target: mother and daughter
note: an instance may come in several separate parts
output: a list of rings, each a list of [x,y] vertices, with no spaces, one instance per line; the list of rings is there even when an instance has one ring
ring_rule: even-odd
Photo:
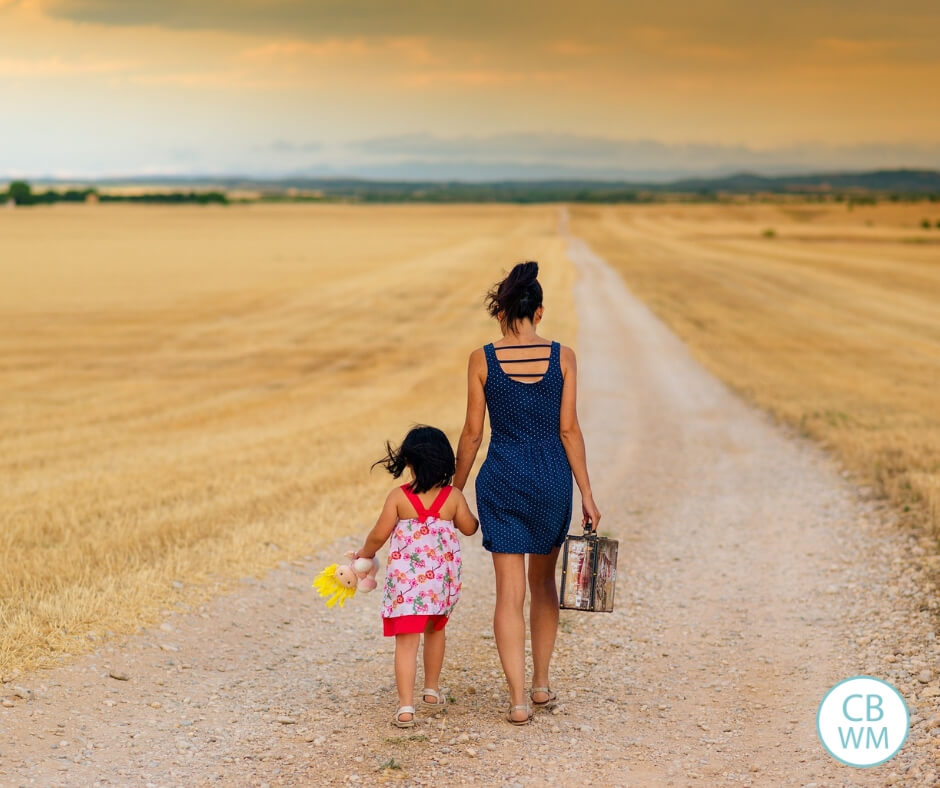
[[[387,455],[379,462],[397,479],[407,473],[406,483],[389,492],[379,518],[356,555],[370,559],[388,541],[389,546],[382,614],[385,635],[395,637],[395,674],[400,704],[392,720],[397,727],[412,727],[415,719],[414,690],[418,650],[422,633],[424,672],[423,704],[436,708],[446,703],[438,683],[445,650],[445,627],[461,592],[461,554],[457,531],[468,536],[482,528],[483,547],[492,554],[496,584],[494,636],[509,690],[508,723],[525,726],[533,717],[533,707],[552,707],[558,698],[550,687],[549,668],[560,616],[554,568],[572,516],[572,476],[582,495],[582,525],[595,528],[602,517],[593,499],[576,405],[576,359],[573,351],[536,333],[544,311],[537,262],[517,264],[487,295],[488,312],[499,322],[502,338],[472,352],[469,359],[467,412],[456,455],[443,432],[427,425],[412,429],[398,448],[386,443]],[[476,478],[477,522],[462,493],[482,441],[485,410],[489,409],[491,432],[488,454]],[[524,603],[527,585],[530,593],[530,622],[533,665],[532,683],[526,699]]]

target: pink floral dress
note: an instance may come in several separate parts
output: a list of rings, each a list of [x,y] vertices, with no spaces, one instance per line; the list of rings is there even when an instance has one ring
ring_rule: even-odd
[[[428,509],[407,485],[402,485],[403,490],[419,515],[414,518],[399,520],[390,538],[382,611],[384,634],[388,636],[409,633],[424,632],[429,622],[438,630],[442,629],[458,600],[461,588],[460,572],[461,562],[460,547],[453,521],[439,519],[440,509],[450,493],[452,486],[445,486]]]

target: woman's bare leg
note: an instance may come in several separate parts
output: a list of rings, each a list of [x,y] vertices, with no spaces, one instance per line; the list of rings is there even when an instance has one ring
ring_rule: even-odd
[[[424,688],[439,690],[439,682],[445,650],[445,629],[435,630],[433,622],[429,621],[425,629],[424,636],[423,658],[424,666]],[[431,696],[424,696],[424,700],[434,703],[435,699]]]
[[[526,591],[525,558],[523,554],[492,553],[496,580],[496,603],[494,615],[494,633],[499,656],[508,684],[511,706],[526,704],[525,693],[525,625],[523,609]],[[516,710],[511,714],[512,718],[521,721],[527,717],[523,710]]]
[[[528,578],[530,593],[530,619],[533,662],[533,687],[549,687],[549,668],[557,632],[559,617],[559,607],[555,571],[559,551],[556,547],[549,555],[529,555]],[[533,695],[533,701],[540,703],[546,702],[550,696],[541,692]]]
[[[399,699],[399,706],[414,706],[414,690],[417,662],[417,653],[420,640],[420,633],[396,634],[395,651],[395,675]],[[401,721],[405,722],[413,717],[408,713],[401,715]]]

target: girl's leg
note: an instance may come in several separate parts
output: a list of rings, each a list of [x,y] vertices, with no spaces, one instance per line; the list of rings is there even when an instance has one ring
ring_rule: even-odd
[[[509,688],[511,706],[525,705],[525,624],[523,610],[526,590],[525,557],[521,554],[492,553],[496,579],[496,603],[494,617],[494,633],[499,655]],[[526,717],[524,710],[515,710],[511,715],[513,719],[523,721]]]
[[[395,661],[395,675],[399,699],[399,706],[414,706],[414,689],[417,661],[417,653],[420,640],[420,633],[396,634]],[[401,721],[405,722],[413,717],[407,713],[401,715]]]
[[[555,575],[555,568],[560,548],[555,548],[549,555],[529,555],[528,580],[531,593],[530,614],[531,638],[534,670],[532,687],[549,687],[549,666],[555,642],[559,618],[559,607]],[[549,697],[547,693],[534,693],[533,701],[540,703],[548,701]]]
[[[424,633],[423,661],[424,665],[424,688],[439,690],[439,682],[445,650],[445,629],[435,630],[433,621],[429,621]],[[424,696],[424,700],[431,703],[435,702],[434,696]]]

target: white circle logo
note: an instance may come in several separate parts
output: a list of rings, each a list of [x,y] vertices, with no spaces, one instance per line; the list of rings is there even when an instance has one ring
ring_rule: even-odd
[[[878,765],[892,758],[904,744],[909,731],[909,711],[903,698],[893,686],[882,680],[869,676],[862,675],[845,679],[834,686],[826,693],[817,711],[817,733],[822,744],[833,757],[847,765],[864,768]]]

